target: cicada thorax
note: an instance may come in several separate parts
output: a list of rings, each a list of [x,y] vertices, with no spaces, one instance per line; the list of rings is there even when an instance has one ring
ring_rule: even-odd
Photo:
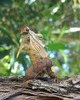
[[[40,60],[41,59],[43,59],[38,52],[29,45],[28,45],[26,49],[26,53],[29,55],[31,63],[33,64],[37,64]]]

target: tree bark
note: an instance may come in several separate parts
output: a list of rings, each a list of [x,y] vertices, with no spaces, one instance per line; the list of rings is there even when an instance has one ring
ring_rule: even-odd
[[[56,79],[45,78],[41,77],[36,79],[25,81],[26,80],[20,77],[12,77],[0,78],[0,100],[80,100],[80,75],[77,76],[69,78],[67,77],[63,79],[58,79],[56,82]]]

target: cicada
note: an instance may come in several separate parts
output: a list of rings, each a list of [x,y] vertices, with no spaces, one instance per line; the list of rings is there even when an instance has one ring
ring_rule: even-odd
[[[18,51],[17,56],[18,57],[22,49],[26,50],[25,51],[29,56],[31,61],[31,65],[30,66],[26,71],[26,78],[27,80],[33,78],[35,78],[40,74],[44,72],[48,74],[50,77],[54,78],[55,76],[53,72],[51,70],[51,66],[53,66],[53,62],[48,58],[48,55],[44,48],[44,43],[43,45],[42,41],[38,38],[42,36],[41,34],[37,34],[29,29],[29,27],[24,28],[21,32],[22,38],[22,42]]]

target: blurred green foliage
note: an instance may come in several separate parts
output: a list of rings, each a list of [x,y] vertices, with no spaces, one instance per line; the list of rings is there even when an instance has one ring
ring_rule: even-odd
[[[0,0],[0,76],[17,75],[24,75],[25,73],[26,68],[30,65],[30,61],[28,55],[23,52],[22,52],[17,60],[16,56],[20,43],[20,32],[23,27],[28,26],[29,26],[31,30],[36,31],[34,32],[39,33],[43,34],[43,38],[45,45],[45,47],[48,53],[50,58],[54,61],[55,65],[55,67],[51,68],[54,70],[58,77],[70,76],[73,75],[80,74],[80,26],[80,0]]]

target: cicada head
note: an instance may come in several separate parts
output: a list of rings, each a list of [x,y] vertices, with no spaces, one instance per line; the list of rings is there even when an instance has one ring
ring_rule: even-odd
[[[27,35],[28,34],[30,30],[29,27],[27,27],[23,29],[20,34],[23,35]]]
[[[21,34],[22,38],[22,42],[25,43],[25,42],[29,42],[30,38],[30,36],[29,31],[30,31],[29,27],[27,27],[23,29],[20,34]]]

